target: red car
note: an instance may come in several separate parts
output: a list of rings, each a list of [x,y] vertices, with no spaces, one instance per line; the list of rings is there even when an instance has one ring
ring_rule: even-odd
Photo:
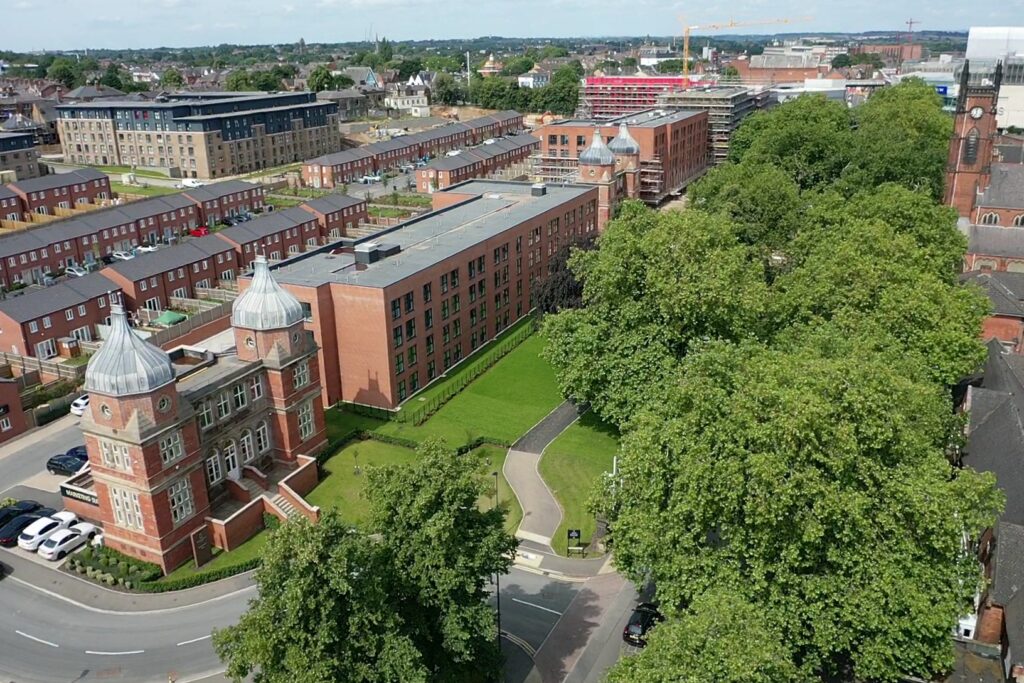
[[[206,226],[200,226],[190,231],[190,235],[194,237],[201,237],[206,236],[210,234],[209,228]]]

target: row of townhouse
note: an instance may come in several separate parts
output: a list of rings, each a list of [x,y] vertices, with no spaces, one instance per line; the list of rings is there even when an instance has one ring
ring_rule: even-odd
[[[98,272],[61,281],[51,286],[30,289],[22,294],[0,301],[0,350],[43,358],[59,355],[62,338],[71,337],[84,341],[97,339],[99,325],[109,324],[109,293],[120,292],[127,310],[162,311],[170,305],[172,297],[195,298],[198,288],[213,288],[226,281],[233,281],[243,272],[250,269],[258,254],[263,254],[273,262],[338,241],[367,217],[366,201],[342,195],[331,195],[293,208],[265,213],[251,220],[204,237],[192,238],[125,261],[115,261]],[[62,244],[36,245],[37,259],[52,257],[56,248],[58,256],[73,253],[80,239],[90,243],[93,235],[69,236]],[[36,236],[41,230],[21,232],[0,240],[0,246]],[[66,231],[72,226],[85,230],[88,224],[77,220],[60,222]]]
[[[68,173],[56,174],[16,181],[0,187],[0,220],[17,221],[28,221],[27,214],[56,215],[58,208],[72,209],[81,204],[98,204],[113,197],[107,175],[93,169],[80,169]]]
[[[448,124],[435,128],[376,142],[357,148],[318,157],[305,162],[302,169],[304,185],[319,188],[330,188],[359,181],[365,175],[400,168],[422,160],[443,155],[450,151],[481,144],[487,140],[516,133],[523,129],[523,116],[517,112],[508,110],[468,121]]]
[[[443,157],[433,160],[416,171],[416,187],[422,192],[433,192],[475,178],[483,178],[529,158],[532,153],[539,149],[540,139],[528,134],[520,134],[496,140],[462,151],[456,155]]]

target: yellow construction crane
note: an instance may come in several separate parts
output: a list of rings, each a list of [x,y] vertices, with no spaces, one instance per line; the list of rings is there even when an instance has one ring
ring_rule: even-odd
[[[740,27],[777,24],[787,24],[811,20],[813,16],[746,21],[730,21],[725,23],[701,25],[688,25],[681,15],[679,19],[683,26],[683,75],[688,77],[690,53],[689,44],[691,30],[719,30]]]

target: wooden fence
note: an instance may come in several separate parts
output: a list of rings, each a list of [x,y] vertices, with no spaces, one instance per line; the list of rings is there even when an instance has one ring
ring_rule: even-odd
[[[19,368],[22,374],[31,371],[37,371],[41,374],[54,376],[60,379],[78,382],[84,377],[85,365],[74,365],[4,352],[0,352],[0,363],[9,365],[13,368]]]
[[[232,301],[226,301],[215,306],[191,315],[184,321],[153,333],[147,340],[154,345],[161,346],[173,340],[184,336],[193,330],[231,314]]]

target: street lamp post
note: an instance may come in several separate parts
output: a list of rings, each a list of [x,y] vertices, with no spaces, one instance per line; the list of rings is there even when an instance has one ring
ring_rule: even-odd
[[[496,599],[497,613],[497,643],[500,652],[501,644],[501,617],[500,594],[500,574],[496,572],[495,575]],[[491,472],[495,480],[494,491],[494,505],[497,509],[499,502],[498,471]]]

